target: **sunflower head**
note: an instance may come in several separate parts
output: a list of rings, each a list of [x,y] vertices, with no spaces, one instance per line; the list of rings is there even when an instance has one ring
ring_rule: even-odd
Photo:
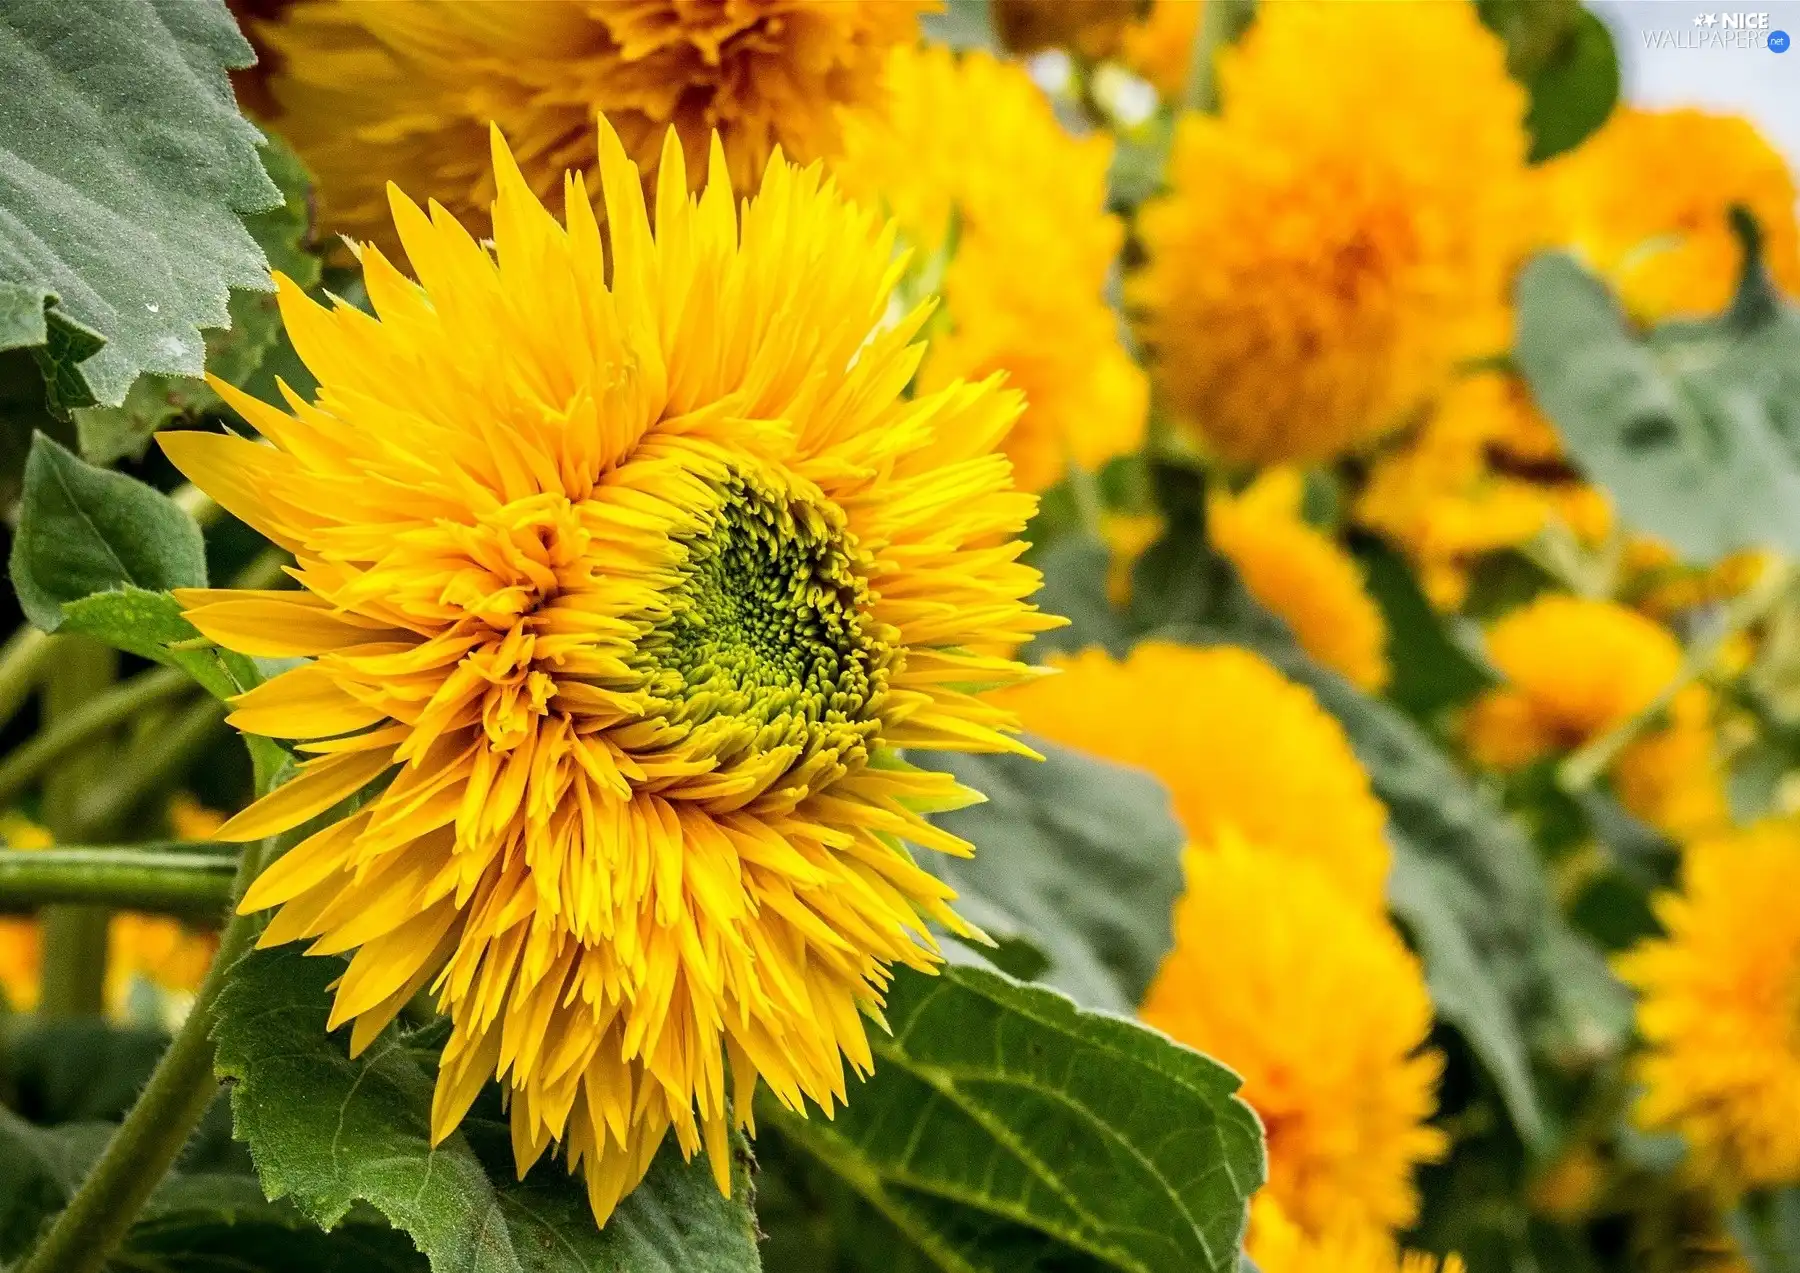
[[[1465,1273],[1465,1266],[1459,1256],[1451,1255],[1442,1261],[1423,1253],[1400,1251],[1389,1232],[1370,1226],[1340,1227],[1323,1235],[1310,1235],[1288,1219],[1267,1189],[1254,1198],[1246,1250],[1256,1262],[1259,1273]]]
[[[1656,911],[1666,936],[1646,942],[1619,962],[1621,975],[1639,992],[1638,1029],[1646,1047],[1639,1068],[1644,1090],[1636,1114],[1645,1126],[1684,1135],[1702,1172],[1739,1187],[1788,1185],[1800,1179],[1800,1033],[1796,1029],[1796,1005],[1800,1003],[1800,919],[1792,902],[1800,888],[1800,825],[1781,819],[1697,842],[1684,853],[1681,892],[1660,897]]]
[[[802,161],[822,157],[836,148],[839,106],[873,101],[887,49],[915,38],[923,0],[738,0],[716,5],[667,0],[297,0],[246,26],[270,61],[261,89],[268,119],[295,148],[317,178],[324,228],[394,245],[383,186],[387,179],[436,198],[480,234],[496,191],[486,153],[490,120],[510,138],[527,181],[542,199],[560,193],[565,169],[592,169],[593,118],[605,114],[640,167],[649,173],[664,159],[663,135],[673,125],[685,144],[666,155],[684,162],[692,181],[705,174],[707,137],[720,135],[735,186],[750,191],[777,145]]]
[[[939,276],[945,308],[920,378],[926,388],[1001,372],[1026,395],[1027,410],[1003,443],[1023,489],[1042,490],[1062,478],[1072,462],[1090,469],[1136,448],[1143,438],[1148,402],[1147,381],[1121,343],[1119,319],[1105,297],[1123,236],[1123,225],[1107,208],[1111,139],[1102,134],[1074,137],[1058,119],[1049,99],[1021,67],[978,53],[931,46],[897,48],[885,66],[886,110],[846,112],[844,153],[832,169],[853,196],[889,207],[920,271]]]
[[[1232,828],[1271,854],[1314,862],[1371,912],[1381,912],[1390,856],[1384,833],[1386,816],[1341,727],[1308,692],[1251,651],[1233,647],[1200,648],[1152,640],[1136,646],[1122,662],[1097,649],[1053,661],[1060,672],[1007,692],[1000,700],[1018,713],[1026,729],[1057,742],[1147,770],[1169,787],[1176,815],[1192,841],[1204,847]]]
[[[968,853],[921,816],[974,798],[949,778],[905,764],[900,747],[1020,751],[1009,716],[979,695],[1030,675],[1020,664],[981,653],[1054,625],[1026,603],[1038,582],[1016,537],[1034,508],[995,449],[1021,404],[992,382],[907,397],[928,305],[889,320],[893,235],[808,170],[772,161],[757,195],[738,207],[724,147],[715,141],[705,194],[689,197],[676,132],[667,134],[652,226],[638,172],[612,128],[602,125],[599,171],[607,218],[602,231],[580,173],[567,179],[567,226],[546,212],[495,132],[494,242],[481,243],[440,207],[428,215],[396,191],[393,215],[416,282],[371,246],[362,256],[374,313],[316,304],[284,280],[282,314],[320,389],[281,410],[220,386],[269,443],[212,434],[164,435],[174,462],[226,507],[294,554],[300,591],[183,593],[191,620],[231,649],[308,660],[237,699],[233,722],[244,731],[303,741],[300,774],[221,829],[224,838],[260,838],[320,813],[373,782],[375,795],[290,851],[255,883],[245,908],[281,907],[262,939],[355,954],[337,990],[331,1025],[353,1021],[360,1049],[424,986],[452,1021],[433,1112],[433,1136],[447,1136],[489,1078],[505,1085],[520,1169],[560,1142],[602,1220],[643,1174],[670,1128],[690,1156],[704,1143],[723,1188],[727,1181],[728,1078],[740,1123],[759,1079],[792,1109],[844,1099],[843,1061],[871,1066],[861,1016],[876,1017],[890,964],[934,965],[926,917],[960,930],[945,887],[914,863],[904,843]]]
[[[1220,493],[1208,499],[1207,532],[1213,543],[1237,570],[1249,592],[1288,626],[1300,646],[1311,656],[1366,691],[1379,691],[1388,680],[1385,619],[1365,587],[1358,564],[1336,541],[1308,524],[1301,515],[1302,476],[1294,469],[1269,469],[1238,497]]]
[[[1641,322],[1721,312],[1735,290],[1743,254],[1727,218],[1732,205],[1748,206],[1763,231],[1764,261],[1779,288],[1800,296],[1800,233],[1796,227],[1796,186],[1784,160],[1747,119],[1687,109],[1660,111],[1620,108],[1582,145],[1541,169],[1548,215],[1545,238],[1567,247],[1610,281],[1628,312]],[[1666,163],[1667,155],[1689,156],[1680,165]]]
[[[1413,1168],[1442,1156],[1448,1144],[1442,1132],[1428,1125],[1443,1058],[1423,1048],[1433,1015],[1420,966],[1383,915],[1343,891],[1313,863],[1285,860],[1228,831],[1207,849],[1188,851],[1186,893],[1175,910],[1175,944],[1146,995],[1142,1017],[1174,1038],[1217,1058],[1244,1078],[1242,1095],[1263,1121],[1270,1160],[1267,1194],[1310,1236],[1368,1229],[1379,1235],[1410,1224],[1418,1210]]]
[[[1475,702],[1466,725],[1469,748],[1483,764],[1512,769],[1548,753],[1572,749],[1649,707],[1677,676],[1682,658],[1680,645],[1668,631],[1646,617],[1614,602],[1549,593],[1506,615],[1489,630],[1487,642],[1490,659],[1509,684]]]
[[[1264,7],[1244,38],[1219,58],[1221,113],[1182,119],[1169,165],[1170,194],[1143,209],[1140,228],[1150,263],[1131,288],[1169,405],[1213,452],[1232,462],[1261,463],[1330,458],[1400,426],[1446,383],[1458,359],[1504,346],[1506,281],[1523,244],[1518,213],[1524,182],[1524,93],[1507,75],[1503,47],[1467,6],[1289,3]]]

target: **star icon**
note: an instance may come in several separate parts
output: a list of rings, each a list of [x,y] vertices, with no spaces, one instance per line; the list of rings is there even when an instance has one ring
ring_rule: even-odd
[[[1710,27],[1716,24],[1716,19],[1715,15],[1709,13],[1704,16],[1705,25]]]
[[[1695,15],[1692,20],[1692,24],[1698,27],[1704,25],[1705,19],[1704,15]]]

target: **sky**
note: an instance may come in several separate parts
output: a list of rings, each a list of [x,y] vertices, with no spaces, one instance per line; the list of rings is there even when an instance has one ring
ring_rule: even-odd
[[[1791,169],[1800,173],[1800,0],[1752,0],[1748,3],[1716,0],[1589,0],[1589,7],[1609,25],[1621,61],[1624,97],[1637,104],[1656,107],[1693,106],[1743,114],[1754,120],[1766,137],[1787,156]],[[1786,52],[1776,53],[1765,47],[1717,47],[1725,40],[1703,41],[1703,47],[1694,47],[1698,34],[1725,32],[1724,14],[1768,14],[1768,31],[1785,30],[1794,40]],[[1714,24],[1696,27],[1693,19],[1712,15]],[[1670,156],[1670,163],[1680,163],[1680,156]]]

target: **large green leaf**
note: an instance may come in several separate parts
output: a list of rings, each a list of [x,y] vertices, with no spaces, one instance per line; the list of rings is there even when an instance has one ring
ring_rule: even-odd
[[[1041,951],[1047,963],[1031,977],[1069,993],[1082,1006],[1131,1013],[1172,941],[1171,913],[1181,887],[1180,852],[1184,837],[1170,810],[1168,792],[1151,776],[1033,738],[1026,740],[1045,755],[1042,763],[1021,757],[927,754],[913,758],[924,767],[952,772],[961,783],[985,794],[988,802],[937,817],[936,822],[977,846],[976,857],[964,860],[931,853],[926,864],[959,890],[958,908],[996,939],[1028,942]]]
[[[745,1163],[734,1162],[735,1198],[721,1198],[703,1160],[684,1165],[673,1143],[665,1147],[646,1181],[624,1201],[603,1230],[596,1227],[583,1190],[557,1163],[544,1162],[523,1182],[515,1181],[506,1129],[476,1117],[434,1149],[428,1135],[433,1076],[407,1036],[392,1027],[357,1060],[346,1055],[345,1034],[328,1035],[329,987],[345,968],[338,959],[305,957],[291,947],[253,953],[237,966],[219,1002],[215,1037],[219,1073],[234,1082],[232,1105],[237,1136],[248,1143],[263,1185],[272,1197],[286,1197],[321,1226],[333,1227],[363,1200],[411,1236],[436,1273],[544,1273],[576,1269],[624,1273],[741,1273],[759,1268]]]
[[[908,971],[897,975],[886,1004],[892,1035],[872,1037],[877,1069],[833,1119],[796,1117],[767,1100],[758,1105],[762,1120],[880,1218],[894,1245],[882,1248],[879,1267],[965,1273],[1017,1273],[1046,1268],[1198,1273],[1235,1270],[1248,1198],[1264,1179],[1261,1132],[1252,1112],[1234,1095],[1237,1078],[1215,1062],[1131,1021],[1078,1009],[1062,995],[973,967],[950,967],[934,978]]]
[[[251,1273],[421,1273],[424,1264],[408,1240],[371,1213],[359,1213],[338,1232],[327,1235],[289,1204],[266,1201],[252,1176],[233,1172],[175,1170],[160,1182],[107,1266],[122,1273],[176,1273],[203,1268],[233,1269]],[[62,1208],[117,1128],[110,1122],[77,1122],[51,1128],[35,1126],[0,1107],[0,1261],[13,1260],[27,1251],[49,1218]]]
[[[1800,552],[1800,314],[1775,293],[1761,261],[1757,231],[1747,215],[1734,209],[1734,223],[1744,244],[1746,266],[1731,309],[1715,320],[1668,322],[1646,333],[1635,330],[1604,284],[1562,253],[1541,255],[1526,267],[1518,288],[1516,356],[1537,400],[1584,472],[1612,495],[1625,521],[1666,540],[1690,560],[1708,563],[1739,549],[1770,546]]]
[[[1617,56],[1608,27],[1576,0],[1477,0],[1481,18],[1507,42],[1509,70],[1530,92],[1527,122],[1533,162],[1541,162],[1576,146],[1605,122],[1618,96],[1621,78]]]
[[[150,373],[137,378],[120,406],[78,408],[73,414],[83,456],[94,463],[109,463],[121,457],[141,455],[152,434],[174,422],[191,420],[221,405],[218,395],[201,379]],[[271,269],[284,273],[304,289],[320,281],[320,260],[306,250],[312,224],[309,179],[299,160],[280,141],[271,138],[262,148],[263,162],[284,195],[281,206],[245,217],[246,225],[266,255]],[[257,372],[283,334],[274,292],[233,288],[229,302],[230,328],[206,332],[206,370],[211,374],[241,387]]]
[[[85,634],[114,647],[183,670],[216,697],[228,698],[252,687],[262,679],[253,660],[206,642],[184,615],[172,594],[127,586],[90,595],[64,604],[62,631]]]
[[[225,71],[254,60],[221,0],[109,0],[104,4],[71,4],[61,0],[8,0],[0,15],[0,237],[0,348],[44,346],[53,397],[65,407],[120,404],[140,371],[196,376],[203,365],[202,329],[227,327],[228,288],[267,288],[265,259],[240,217],[276,206],[281,197],[256,158],[257,131],[238,113]]]
[[[191,517],[164,493],[124,475],[89,465],[49,438],[38,434],[27,462],[20,520],[10,559],[11,578],[26,616],[43,631],[56,631],[64,622],[63,605],[101,592],[127,588],[156,591],[207,583],[204,547],[200,530]]]

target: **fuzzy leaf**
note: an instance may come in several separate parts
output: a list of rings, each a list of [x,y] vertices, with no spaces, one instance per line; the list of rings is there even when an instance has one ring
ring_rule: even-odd
[[[59,406],[118,405],[140,372],[197,375],[205,352],[200,329],[227,327],[228,288],[267,288],[266,261],[240,216],[274,207],[280,196],[256,158],[257,131],[238,113],[225,71],[252,63],[252,53],[220,0],[111,0],[101,6],[52,0],[8,0],[0,15],[0,234],[0,347],[45,346],[50,393]],[[42,315],[34,320],[28,312],[34,295]]]
[[[114,647],[185,671],[215,697],[228,698],[252,688],[262,679],[252,659],[200,641],[200,634],[184,616],[172,594],[128,586],[95,594],[64,604],[62,630],[90,636]],[[173,648],[188,642],[199,642],[199,648]]]
[[[896,976],[885,1010],[893,1035],[872,1034],[876,1070],[832,1120],[798,1117],[765,1100],[760,1118],[880,1217],[899,1247],[879,1267],[944,1270],[948,1273],[1018,1273],[1050,1267],[1157,1273],[1223,1273],[1236,1269],[1248,1198],[1262,1182],[1265,1167],[1259,1125],[1235,1094],[1237,1078],[1213,1061],[1131,1021],[1078,1009],[1062,995],[974,967],[948,967],[936,978],[904,970]]]
[[[1046,966],[1030,978],[1064,991],[1085,1007],[1131,1013],[1172,942],[1172,908],[1181,888],[1180,854],[1184,837],[1170,810],[1168,792],[1151,776],[1033,738],[1026,740],[1046,756],[1042,763],[1021,757],[929,753],[913,758],[925,768],[950,772],[962,783],[988,796],[987,802],[939,816],[934,821],[978,847],[972,860],[930,853],[923,862],[958,890],[958,909],[996,939],[1029,942],[1041,951]]]
[[[1604,486],[1630,524],[1666,540],[1691,561],[1707,563],[1744,548],[1771,547],[1800,552],[1800,313],[1777,296],[1762,265],[1758,232],[1748,215],[1734,209],[1734,223],[1746,249],[1743,276],[1730,310],[1716,320],[1668,322],[1644,334],[1634,330],[1604,284],[1566,255],[1542,254],[1525,269],[1518,288],[1517,358],[1539,404],[1556,425],[1568,450],[1589,477]]]
[[[202,534],[192,518],[164,493],[124,475],[88,465],[44,434],[38,434],[27,461],[20,521],[10,560],[11,577],[25,615],[42,630],[55,631],[65,622],[62,606],[100,592],[128,587],[153,591],[207,584]]]
[[[604,1229],[596,1228],[582,1187],[555,1162],[544,1162],[523,1182],[515,1181],[506,1128],[475,1116],[434,1150],[428,1138],[433,1077],[407,1037],[392,1027],[357,1060],[346,1055],[346,1032],[326,1034],[331,985],[345,965],[289,947],[252,953],[235,968],[218,1004],[216,1065],[222,1077],[236,1081],[231,1098],[237,1136],[248,1144],[264,1189],[274,1198],[286,1197],[321,1226],[335,1227],[359,1200],[370,1204],[412,1237],[436,1273],[559,1273],[562,1269],[612,1273],[741,1273],[759,1268],[744,1162],[735,1163],[735,1199],[720,1197],[704,1160],[685,1165],[673,1144],[666,1145],[646,1181],[624,1201]]]

